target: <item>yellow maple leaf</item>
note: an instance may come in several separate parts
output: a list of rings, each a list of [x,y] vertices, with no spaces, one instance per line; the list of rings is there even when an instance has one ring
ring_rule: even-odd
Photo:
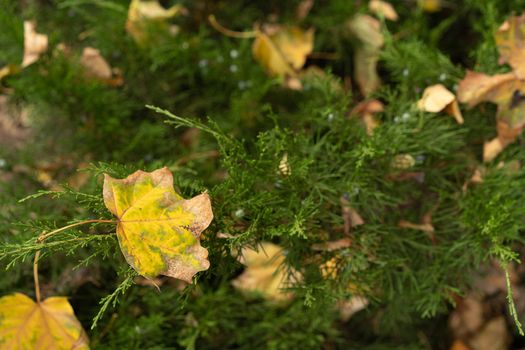
[[[260,244],[257,251],[250,248],[244,248],[239,257],[240,262],[246,266],[245,271],[237,278],[232,283],[234,287],[244,292],[263,295],[261,296],[272,301],[285,301],[292,298],[294,294],[284,289],[292,286],[302,278],[298,271],[291,270],[289,274],[283,267],[285,260],[283,249],[277,245],[266,242]]]
[[[127,20],[126,23],[126,29],[128,32],[139,45],[146,45],[149,41],[148,31],[150,26],[156,26],[161,29],[170,29],[166,22],[169,19],[183,12],[184,8],[182,5],[178,4],[166,9],[159,4],[158,0],[132,0],[129,7]]]
[[[270,75],[283,77],[288,75],[295,76],[297,71],[304,66],[307,57],[313,50],[314,32],[313,28],[305,31],[297,27],[278,27],[271,35],[263,31],[258,31],[252,46],[252,52],[254,57],[266,70]]]
[[[200,236],[202,231],[207,228],[213,219],[213,215],[209,196],[206,192],[186,201],[174,191],[172,174],[167,167],[150,172],[137,171],[124,179],[115,179],[105,174],[103,194],[106,207],[118,218],[117,229],[117,234],[121,249],[128,263],[140,274],[146,277],[154,277],[160,274],[176,278],[190,283],[195,273],[209,269],[208,251],[200,245]]]
[[[87,337],[71,306],[65,297],[51,297],[41,302],[35,302],[24,294],[16,293],[0,298],[0,348],[6,350],[38,349],[71,350],[89,349]]]

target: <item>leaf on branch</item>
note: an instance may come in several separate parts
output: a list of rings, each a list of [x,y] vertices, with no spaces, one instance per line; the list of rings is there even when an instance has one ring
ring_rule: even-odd
[[[154,277],[160,274],[179,279],[191,283],[193,276],[199,271],[207,270],[209,266],[208,251],[200,245],[201,232],[208,227],[213,218],[210,199],[208,193],[203,193],[187,201],[174,191],[172,174],[167,167],[150,172],[137,171],[124,179],[115,179],[105,174],[103,194],[106,207],[118,218],[117,235],[121,249],[128,263],[140,274],[146,277]]]
[[[252,52],[254,57],[265,69],[269,75],[281,77],[296,77],[298,71],[304,66],[307,56],[313,51],[314,31],[312,28],[305,31],[296,26],[288,27],[283,27],[278,26],[270,28],[268,26],[265,30],[258,31],[252,46]]]
[[[463,124],[464,120],[461,113],[456,96],[451,92],[442,84],[438,84],[427,87],[424,91],[422,98],[416,103],[419,110],[427,112],[436,113],[443,111],[452,116],[453,116],[458,124]]]
[[[265,242],[260,244],[257,251],[250,248],[243,248],[238,260],[247,267],[239,277],[232,281],[232,285],[236,288],[244,292],[262,295],[265,298],[272,301],[285,301],[292,298],[293,294],[285,289],[300,281],[302,277],[300,273],[292,269],[287,272],[284,266],[285,260],[284,252],[282,248],[272,243]]]
[[[89,349],[88,339],[80,323],[75,316],[71,306],[66,297],[51,297],[38,303],[21,293],[16,293],[0,298],[0,349],[43,349],[72,350]]]
[[[40,34],[36,32],[36,22],[32,21],[24,21],[24,54],[23,58],[22,67],[26,67],[37,61],[42,53],[46,51],[48,47],[48,37],[44,34]]]
[[[364,96],[368,96],[380,86],[381,82],[377,72],[377,65],[379,58],[381,49],[384,43],[384,39],[380,29],[380,22],[376,19],[367,15],[357,15],[350,20],[347,25],[350,32],[357,42],[355,47],[354,62],[354,76],[361,92]]]
[[[144,46],[148,44],[151,39],[148,34],[148,30],[152,27],[156,27],[159,29],[169,31],[169,26],[167,20],[185,12],[185,8],[179,4],[174,5],[167,9],[161,6],[158,0],[132,0],[128,12],[128,17],[126,23],[126,30],[133,38],[137,44]]]

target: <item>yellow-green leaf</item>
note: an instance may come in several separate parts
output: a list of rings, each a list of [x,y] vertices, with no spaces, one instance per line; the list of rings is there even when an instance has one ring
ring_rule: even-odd
[[[190,283],[195,273],[209,269],[208,251],[200,245],[200,234],[211,223],[213,216],[209,195],[205,192],[189,200],[184,199],[174,191],[172,173],[166,168],[161,168],[150,173],[141,171],[136,172],[123,179],[115,179],[106,174],[103,192],[105,205],[118,219],[117,234],[121,249],[128,263],[140,274],[147,277],[153,277],[161,274],[186,281]]]
[[[0,349],[7,350],[38,349],[67,350],[84,350],[89,348],[87,337],[71,306],[65,297],[51,297],[38,304],[24,294],[16,293],[0,298]]]

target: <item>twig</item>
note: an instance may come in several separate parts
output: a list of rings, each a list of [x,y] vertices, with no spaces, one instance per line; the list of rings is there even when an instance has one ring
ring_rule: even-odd
[[[210,24],[214,29],[223,34],[229,37],[246,39],[244,38],[252,38],[256,37],[259,31],[258,30],[252,31],[238,32],[240,31],[234,31],[224,27],[218,22],[213,14],[209,15],[208,19]]]

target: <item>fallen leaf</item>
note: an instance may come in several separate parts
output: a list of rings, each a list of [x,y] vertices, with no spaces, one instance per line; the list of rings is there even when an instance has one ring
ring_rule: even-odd
[[[87,337],[71,306],[66,297],[51,297],[41,302],[35,302],[24,294],[16,293],[0,298],[0,348],[5,349],[43,349],[72,350],[89,349]]]
[[[286,272],[284,250],[280,247],[272,243],[265,242],[260,244],[257,251],[250,248],[243,248],[238,258],[240,262],[246,266],[245,271],[238,277],[232,281],[232,285],[236,288],[244,292],[258,294],[271,301],[285,301],[293,298],[293,293],[286,290],[302,279],[300,273],[292,269]]]
[[[352,35],[357,41],[354,56],[354,75],[361,92],[364,96],[368,96],[378,88],[381,82],[377,72],[377,64],[379,59],[380,51],[384,43],[384,39],[380,29],[380,22],[372,17],[367,15],[357,15],[348,22],[348,27]]]
[[[499,64],[508,63],[512,68],[515,74],[521,79],[525,78],[525,13],[520,16],[512,16],[500,26],[495,35],[495,40],[500,55],[499,60]]]
[[[90,47],[85,47],[83,50],[80,62],[83,67],[85,68],[86,72],[89,76],[104,80],[112,78],[112,71],[110,66],[97,49]]]
[[[461,340],[455,340],[450,348],[450,350],[470,350],[470,348]]]
[[[470,339],[468,343],[473,350],[504,350],[508,349],[511,342],[511,338],[509,333],[507,323],[502,315],[491,320],[478,332]]]
[[[354,208],[350,206],[349,200],[344,195],[340,197],[341,211],[343,219],[344,225],[344,235],[349,236],[351,232],[351,228],[364,224],[365,222],[359,214]]]
[[[399,154],[395,156],[394,156],[391,162],[391,166],[393,169],[402,170],[406,170],[412,168],[416,163],[416,159],[415,161],[414,157],[409,154]]]
[[[384,106],[382,102],[376,99],[372,99],[370,100],[366,100],[360,103],[351,111],[350,115],[356,115],[360,116],[361,120],[365,124],[368,135],[372,135],[374,129],[381,125],[375,116],[376,113],[384,112]]]
[[[146,277],[154,277],[160,274],[179,279],[191,283],[192,277],[199,271],[207,270],[209,266],[207,250],[200,245],[200,234],[211,223],[213,216],[209,195],[204,193],[186,201],[173,190],[173,176],[167,167],[150,172],[137,171],[124,179],[115,179],[105,174],[103,194],[106,207],[118,218],[117,235],[121,249],[128,263],[140,274]]]
[[[514,70],[508,73],[491,76],[481,73],[468,71],[465,77],[460,83],[458,89],[458,98],[460,102],[465,103],[472,107],[482,102],[492,102],[498,106],[496,117],[498,122],[497,128],[498,132],[498,137],[484,144],[484,161],[489,161],[495,158],[500,152],[517,138],[525,125],[525,97],[522,93],[525,89],[525,66],[520,58],[525,55],[522,51],[525,47],[525,37],[521,32],[524,27],[525,14],[519,17],[513,15],[501,26],[495,36],[496,41],[500,55],[500,63],[509,63]]]
[[[312,244],[311,249],[317,251],[325,251],[330,252],[336,250],[343,249],[351,246],[352,241],[348,238],[344,238],[334,241],[329,241],[321,243]]]
[[[35,62],[39,59],[40,55],[46,51],[48,47],[48,37],[44,34],[40,34],[36,32],[36,22],[32,21],[24,21],[24,54],[23,58],[22,67],[26,67]]]
[[[434,113],[440,112],[444,110],[448,114],[454,117],[458,124],[463,124],[464,121],[455,95],[451,92],[442,84],[437,84],[426,88],[421,99],[417,103],[418,110]]]
[[[288,161],[288,156],[285,152],[279,163],[278,170],[278,174],[279,174],[284,177],[287,177],[291,175],[292,173],[291,168]]]
[[[298,20],[302,20],[306,18],[314,4],[314,0],[302,0],[298,5],[296,9],[296,17]]]
[[[398,226],[402,228],[408,228],[412,229],[419,230],[429,233],[433,233],[434,232],[434,228],[432,224],[426,223],[416,224],[405,220],[401,220],[398,222]]]
[[[370,11],[375,14],[375,15],[380,16],[392,21],[397,21],[399,17],[393,6],[389,3],[385,1],[377,0],[371,0],[368,4],[369,11]]]
[[[289,76],[295,77],[298,70],[304,66],[307,56],[313,51],[314,30],[310,29],[305,31],[297,27],[294,26],[290,27],[278,27],[273,30],[271,34],[269,30],[259,30],[253,43],[252,48],[253,57],[265,68],[269,75],[282,77]]]
[[[360,296],[355,296],[348,300],[341,300],[337,302],[337,308],[339,311],[341,320],[344,322],[348,321],[354,314],[364,309],[368,306],[369,302],[367,298]]]
[[[170,28],[167,23],[167,20],[180,14],[184,13],[185,9],[182,5],[178,4],[166,9],[159,4],[158,0],[132,0],[129,7],[127,20],[126,23],[126,29],[127,31],[139,45],[143,46],[149,43],[151,37],[147,34],[152,26],[170,33]]]

